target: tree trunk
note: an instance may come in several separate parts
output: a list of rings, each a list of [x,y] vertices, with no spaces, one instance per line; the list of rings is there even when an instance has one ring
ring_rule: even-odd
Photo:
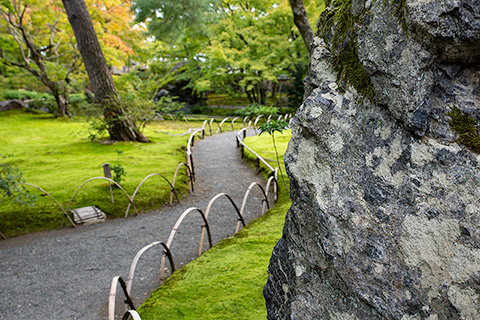
[[[254,102],[254,103],[258,103],[258,99],[256,93],[257,89],[256,91],[256,84],[253,89],[251,91]]]
[[[263,81],[263,82],[259,84],[260,98],[260,104],[263,105],[267,105],[268,99],[268,88],[265,84],[266,81]]]
[[[255,85],[256,91],[256,100],[258,104],[262,104],[261,99],[262,101],[262,96],[261,92],[260,87],[261,86],[260,83],[258,83]]]
[[[250,103],[254,103],[254,100],[251,95],[249,90],[245,90],[247,97]]]
[[[68,97],[68,93],[64,91],[62,94],[58,88],[54,89],[50,88],[52,92],[52,94],[55,98],[58,108],[59,116],[63,117],[67,117],[71,115],[68,111],[67,108],[69,99]]]
[[[313,32],[309,23],[307,14],[306,13],[304,5],[303,0],[289,0],[292,10],[294,18],[294,22],[298,29],[301,35],[308,52],[310,53],[310,45],[313,40]]]
[[[272,85],[272,98],[275,102],[276,105],[278,105],[278,100],[276,96],[277,90],[277,82],[273,82]]]
[[[104,116],[107,123],[111,140],[134,141],[147,142],[148,140],[137,128],[135,122],[129,119],[126,113],[119,105],[120,99],[104,56],[102,51],[84,0],[62,0],[77,41],[78,47],[80,52],[92,86],[96,102],[101,103],[104,109]]]
[[[67,89],[62,85],[58,82],[54,81],[50,81],[46,76],[44,77],[40,77],[40,79],[44,84],[45,86],[49,88],[56,101],[58,109],[58,115],[61,117],[66,117],[71,116],[67,109],[69,101]]]

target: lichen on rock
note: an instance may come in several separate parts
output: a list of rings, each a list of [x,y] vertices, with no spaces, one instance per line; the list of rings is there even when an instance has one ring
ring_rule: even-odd
[[[352,0],[349,8],[354,12],[369,12],[356,24],[358,57],[376,92],[374,99],[364,99],[362,93],[350,84],[341,84],[330,37],[317,37],[313,40],[310,67],[305,82],[305,97],[292,122],[292,138],[284,158],[291,183],[292,206],[287,214],[283,235],[274,249],[269,268],[269,279],[264,289],[269,319],[478,319],[480,314],[480,205],[480,156],[470,147],[463,146],[458,132],[451,127],[453,111],[465,114],[475,123],[480,120],[480,67],[463,56],[480,43],[477,37],[477,27],[480,23],[479,6],[470,0],[460,1],[406,0],[403,6],[403,15],[398,14],[399,2]],[[438,26],[454,22],[462,28],[454,34]],[[456,59],[451,55],[442,48],[454,48]],[[467,22],[459,22],[460,17],[466,17]],[[432,11],[432,16],[426,16],[427,9]],[[437,16],[438,25],[432,19]]]

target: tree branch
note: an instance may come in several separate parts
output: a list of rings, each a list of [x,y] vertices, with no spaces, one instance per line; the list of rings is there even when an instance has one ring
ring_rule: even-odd
[[[3,63],[9,66],[15,66],[24,69],[28,71],[33,75],[44,83],[40,74],[37,70],[26,64],[22,64],[14,62],[8,62],[4,61]]]
[[[242,34],[238,33],[236,33],[239,37],[246,45],[247,46],[249,46],[249,44],[246,40]]]
[[[304,5],[303,0],[289,0],[293,15],[294,19],[294,22],[298,29],[301,35],[307,50],[310,54],[310,45],[313,40],[313,32],[309,23],[307,14],[306,13]]]

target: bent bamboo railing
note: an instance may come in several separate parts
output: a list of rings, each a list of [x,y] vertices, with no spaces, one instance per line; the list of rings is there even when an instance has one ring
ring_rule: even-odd
[[[207,220],[202,210],[196,207],[191,207],[184,211],[181,216],[177,220],[177,221],[171,231],[169,238],[168,238],[166,246],[170,249],[175,236],[177,230],[187,215],[188,216],[192,212],[196,211],[200,214],[203,220],[202,230],[206,228],[210,249],[212,246],[212,242],[210,230]],[[165,256],[163,256],[161,262],[160,279],[162,283],[165,278]]]
[[[39,190],[49,197],[60,209],[62,211],[64,216],[61,225],[63,228],[66,217],[74,228],[77,226],[68,213],[69,213],[70,207],[77,193],[89,182],[95,180],[105,180],[117,186],[121,190],[128,200],[129,203],[125,213],[125,218],[126,218],[132,205],[138,215],[138,211],[133,201],[141,186],[150,178],[157,175],[163,178],[169,185],[171,189],[170,194],[170,205],[172,205],[173,195],[175,195],[177,201],[179,204],[179,199],[174,187],[179,170],[182,165],[186,166],[188,175],[190,192],[193,193],[193,177],[190,167],[184,163],[180,163],[177,167],[173,179],[173,184],[164,176],[158,173],[153,173],[146,176],[136,188],[131,198],[123,187],[111,179],[104,177],[92,177],[81,183],[74,192],[67,205],[66,209],[49,193],[41,187],[28,183],[18,183],[13,185],[5,192],[0,200],[0,204],[11,191],[11,189],[19,185],[23,185],[30,186]],[[0,238],[7,239],[5,235],[0,231]]]
[[[127,298],[125,302],[131,308],[135,310],[133,303],[130,297],[133,283],[133,280],[136,269],[137,264],[141,256],[149,249],[157,245],[162,245],[164,249],[163,248],[162,255],[162,262],[165,255],[169,259],[170,267],[174,273],[175,269],[174,263],[169,248],[164,242],[156,241],[144,247],[138,251],[133,260],[131,264],[129,273],[126,284],[120,276],[117,276],[113,278],[110,292],[108,312],[109,312],[108,319],[111,320],[115,318],[116,287],[118,281],[122,286],[124,294]],[[132,303],[128,303],[128,299]]]
[[[248,119],[249,121],[249,117],[247,116],[245,116],[243,120],[243,128],[245,128],[245,124]]]
[[[259,183],[255,182],[253,182],[248,188],[244,196],[241,207],[240,212],[242,215],[245,209],[246,202],[251,191],[254,186],[258,186],[260,189],[264,197],[264,199],[262,199],[262,215],[270,208],[266,194],[263,188]],[[238,223],[237,221],[237,225],[235,233],[237,233],[240,228],[240,220]],[[265,208],[266,205],[266,210]]]
[[[131,317],[134,320],[142,320],[137,312],[138,311],[132,310],[128,310],[124,315],[122,318],[122,320],[127,320]]]
[[[253,154],[271,170],[265,189],[259,183],[255,182],[251,183],[244,195],[240,209],[229,195],[225,193],[220,193],[214,196],[209,202],[206,208],[205,213],[200,209],[196,207],[191,207],[185,210],[177,220],[170,234],[166,244],[159,241],[154,242],[144,247],[138,251],[133,260],[130,269],[125,290],[127,296],[131,293],[136,267],[138,261],[145,251],[159,244],[164,247],[161,263],[160,272],[160,281],[163,282],[166,276],[166,258],[168,258],[173,273],[175,270],[174,260],[170,249],[178,229],[186,217],[192,212],[196,211],[201,215],[203,222],[198,251],[198,257],[203,253],[203,246],[206,229],[210,248],[212,247],[212,241],[209,224],[209,215],[214,203],[221,197],[226,197],[229,201],[234,209],[237,216],[237,223],[235,233],[239,231],[240,227],[245,225],[243,214],[252,189],[256,187],[261,191],[262,197],[262,216],[270,207],[268,199],[270,190],[273,188],[273,201],[276,202],[278,198],[278,184],[277,180],[278,172],[278,168],[273,169],[266,161],[253,150],[243,143],[239,135],[246,135],[246,127],[237,134],[237,146],[241,146],[248,149]],[[194,163],[191,159],[191,144],[193,146],[194,136],[198,131],[192,134],[187,145],[187,162]],[[109,320],[114,313],[115,299],[111,294],[112,302],[113,310],[109,310]],[[177,168],[177,169],[184,163],[180,163]],[[118,276],[113,279],[118,281]]]
[[[278,177],[278,168],[275,168],[275,170],[273,174],[271,173],[268,180],[267,181],[266,187],[265,189],[267,197],[270,189],[271,184],[273,181],[274,200],[275,203],[278,199],[278,183],[277,185]]]
[[[257,116],[255,120],[253,126],[256,133],[257,131],[257,125],[259,121],[263,116],[264,115],[261,115]]]
[[[126,299],[125,298],[125,302],[130,308],[131,309],[136,310],[132,300],[128,292],[126,284],[122,277],[118,276],[117,276],[112,279],[112,280],[109,297],[108,310],[108,320],[115,320],[115,304],[117,287],[120,282],[121,287]]]
[[[131,295],[131,292],[133,281],[134,276],[136,269],[137,264],[141,256],[149,249],[157,245],[159,245],[163,246],[164,250],[163,249],[162,253],[164,257],[166,255],[169,261],[172,272],[176,271],[175,270],[175,267],[171,253],[168,246],[164,243],[159,241],[156,241],[144,247],[140,250],[137,253],[134,258],[132,262],[127,280],[127,293]]]
[[[260,161],[269,169],[271,173],[275,171],[273,167],[264,159],[253,150],[244,143],[242,138],[239,138],[242,134],[245,139],[246,135],[246,128],[242,128],[237,134],[236,140],[238,146],[239,144],[242,158],[244,157],[244,147],[248,150]],[[257,170],[258,170],[258,166],[256,165],[257,166]]]
[[[188,167],[190,168],[192,179],[195,180],[195,169],[193,160],[193,156],[191,148],[194,144],[194,135],[200,132],[204,132],[203,128],[200,129],[197,129],[193,132],[192,133],[189,138],[187,144],[186,158],[187,158],[186,162]],[[202,137],[205,134],[201,134]]]
[[[154,173],[147,175],[139,184],[136,188],[133,194],[132,193],[131,201],[130,201],[125,214],[125,218],[127,218],[132,203],[133,205],[133,200],[135,197],[140,188],[143,184],[146,181],[150,178],[154,176],[159,176],[163,178],[169,185],[171,189],[170,196],[170,207],[172,204],[172,193],[175,194],[176,199],[178,204],[179,203],[180,203],[178,196],[172,184],[167,178],[162,175],[158,173]]]
[[[278,197],[278,189],[276,177],[277,169],[273,175],[269,177],[265,189],[259,183],[255,182],[251,183],[244,195],[240,210],[231,197],[225,193],[219,193],[210,200],[204,214],[201,209],[194,207],[187,208],[178,219],[172,229],[166,244],[160,241],[156,241],[145,246],[137,252],[131,264],[124,292],[128,298],[131,294],[134,277],[138,261],[145,252],[156,245],[162,245],[164,249],[161,262],[160,273],[160,281],[163,282],[166,277],[166,259],[168,258],[172,274],[175,270],[175,266],[172,253],[170,249],[177,231],[186,217],[191,213],[195,211],[201,215],[203,221],[202,230],[199,243],[198,256],[203,253],[203,247],[205,232],[206,229],[210,249],[213,245],[208,220],[209,214],[215,202],[222,196],[227,198],[232,205],[238,217],[235,233],[239,231],[240,226],[245,226],[243,215],[251,191],[256,185],[263,195],[262,204],[262,216],[268,208],[269,210],[268,194],[273,182],[274,194],[274,202]],[[115,289],[111,289],[109,304],[109,319],[113,319],[111,315],[115,315],[115,300],[116,286]],[[112,286],[121,279],[123,280],[120,276],[116,276],[112,282]]]
[[[231,197],[228,194],[224,193],[220,193],[215,196],[210,200],[208,204],[205,212],[205,216],[207,219],[213,204],[216,200],[223,196],[227,198],[234,208],[238,216],[238,220],[245,228],[245,222],[243,218],[242,212],[238,207]],[[203,246],[205,231],[205,229],[202,229],[202,232],[200,238],[198,254],[199,256],[202,254],[203,250]],[[236,230],[235,234],[238,231]]]
[[[237,119],[238,121],[238,117],[234,117],[231,122],[231,131],[235,130],[234,129],[234,123]]]
[[[13,188],[19,185],[25,185],[33,187],[39,190],[50,197],[54,202],[62,211],[64,215],[64,217],[62,221],[62,227],[66,216],[74,228],[76,226],[73,220],[68,215],[68,210],[65,210],[52,195],[40,187],[33,184],[22,182],[21,183],[17,183],[9,187],[9,188],[2,197],[0,201],[0,203],[2,202],[7,195],[11,190]],[[6,237],[1,233],[2,238],[6,239]]]
[[[212,125],[215,120],[214,118],[211,118],[210,122],[208,123],[209,125],[209,134],[212,135]]]
[[[222,125],[228,120],[230,119],[227,117],[225,118],[221,121],[217,130],[217,134],[219,131],[221,134],[222,130]]]
[[[71,204],[74,198],[80,189],[89,182],[95,180],[106,180],[114,184],[120,189],[121,189],[129,201],[129,203],[134,205],[135,210],[138,215],[138,212],[135,206],[132,201],[132,199],[128,194],[123,188],[122,186],[113,180],[105,177],[92,177],[83,182],[76,190],[68,203],[66,210],[68,213]],[[128,210],[130,206],[127,209],[126,214],[128,214]]]
[[[176,180],[180,167],[184,165],[187,169],[187,175],[189,186],[189,192],[192,194],[194,191],[194,181],[190,167],[185,163],[182,162],[177,165],[172,181],[172,186],[174,189],[176,181]],[[172,199],[173,195],[171,192],[170,199],[170,205],[172,205]]]

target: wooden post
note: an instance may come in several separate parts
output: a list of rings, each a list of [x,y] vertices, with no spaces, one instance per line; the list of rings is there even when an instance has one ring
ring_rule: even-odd
[[[107,178],[112,179],[112,177],[110,165],[109,163],[105,163],[101,166],[103,167],[104,175]],[[113,204],[114,202],[114,200],[112,188],[110,181],[108,181],[111,195],[111,200]]]

